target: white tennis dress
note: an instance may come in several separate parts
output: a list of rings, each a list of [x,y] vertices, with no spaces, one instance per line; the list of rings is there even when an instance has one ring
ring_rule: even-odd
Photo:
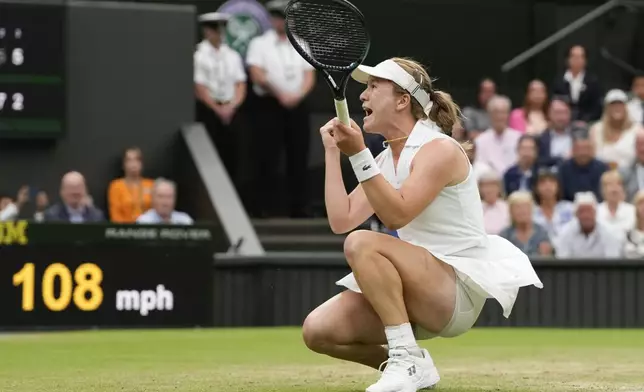
[[[495,235],[487,235],[484,230],[482,206],[477,184],[470,165],[469,174],[465,181],[453,186],[445,187],[425,210],[404,227],[398,230],[399,238],[407,242],[425,248],[437,258],[454,267],[457,273],[466,275],[475,283],[472,289],[489,298],[494,298],[501,304],[505,318],[510,315],[520,287],[532,285],[543,289],[542,283],[536,274],[527,256],[519,249],[505,239]],[[391,149],[387,148],[376,159],[383,175],[392,186],[399,190],[410,173],[410,166],[415,155],[423,145],[437,139],[446,138],[458,143],[449,136],[442,133],[435,124],[424,121],[417,122],[405,144],[396,169],[393,162]],[[335,283],[356,292],[361,292],[352,273]]]

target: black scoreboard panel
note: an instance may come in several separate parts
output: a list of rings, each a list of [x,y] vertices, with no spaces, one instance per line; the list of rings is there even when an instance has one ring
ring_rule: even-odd
[[[4,2],[0,0],[0,137],[24,138],[35,137],[57,137],[63,132],[65,124],[66,103],[65,74],[65,43],[66,7],[62,5],[55,5],[20,2]]]
[[[7,246],[0,249],[0,329],[9,329],[39,327],[125,327],[140,326],[173,327],[210,325],[212,316],[212,258],[202,248],[151,246],[129,247],[71,247],[57,245],[53,246]]]

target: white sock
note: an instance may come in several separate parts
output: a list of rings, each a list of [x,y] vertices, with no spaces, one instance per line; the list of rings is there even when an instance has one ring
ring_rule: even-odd
[[[411,352],[411,350],[420,351],[418,346],[410,323],[405,323],[400,325],[394,326],[385,326],[385,333],[387,338],[389,349],[404,348]]]

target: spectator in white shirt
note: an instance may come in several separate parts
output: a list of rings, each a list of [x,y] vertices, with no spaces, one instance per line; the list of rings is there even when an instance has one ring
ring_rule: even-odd
[[[576,217],[563,228],[560,234],[554,242],[557,258],[592,258],[596,259],[605,258],[620,258],[623,252],[624,236],[625,235],[608,224],[597,219],[596,213],[597,201],[592,192],[581,192],[575,195],[575,211]]]
[[[203,123],[211,137],[232,180],[236,182],[238,151],[238,135],[241,127],[240,118],[237,114],[246,97],[246,76],[241,56],[223,42],[228,15],[220,13],[209,13],[200,16],[199,21],[204,39],[200,42],[194,55],[194,79],[197,102],[197,121]]]
[[[604,173],[601,178],[601,190],[604,201],[598,205],[597,214],[598,219],[608,223],[625,233],[630,230],[635,226],[635,208],[632,204],[625,202],[625,194],[621,176],[617,170],[612,170]]]
[[[635,123],[644,126],[644,74],[639,74],[634,77],[632,85],[632,91],[633,97],[628,103],[628,109],[631,120]]]
[[[175,211],[176,197],[176,186],[174,182],[159,177],[155,182],[152,195],[152,208],[137,218],[136,222],[140,224],[161,224],[184,225],[193,225],[193,219],[187,214],[183,212]]]
[[[612,169],[628,167],[632,165],[635,159],[635,151],[633,147],[635,140],[636,131],[640,128],[640,125],[631,121],[626,105],[627,97],[623,90],[613,89],[606,94],[604,105],[604,109],[601,121],[593,125],[590,130],[590,137],[594,145],[595,151],[595,157],[609,165]]]
[[[517,145],[522,133],[508,127],[508,123],[511,107],[511,103],[508,97],[502,96],[495,96],[488,102],[488,110],[490,117],[491,127],[474,140],[477,149],[476,160],[487,163],[492,169],[498,173],[505,173],[517,160]]]
[[[627,232],[624,250],[624,256],[627,258],[640,259],[644,258],[644,190],[642,190],[637,192],[633,200],[636,211],[636,223],[634,228]]]
[[[270,13],[273,28],[250,42],[247,54],[247,61],[254,91],[258,97],[254,117],[256,121],[254,138],[257,148],[256,155],[257,173],[255,199],[250,212],[254,215],[264,216],[271,213],[278,203],[277,195],[274,191],[282,150],[286,151],[286,175],[290,200],[290,216],[295,217],[304,216],[307,202],[307,188],[309,143],[311,134],[309,120],[310,113],[305,101],[315,82],[314,69],[295,50],[286,37],[284,13],[288,0],[274,0],[267,3],[266,7]]]
[[[492,170],[483,173],[479,180],[479,191],[481,196],[483,209],[484,225],[486,233],[491,234],[498,234],[510,224],[510,217],[508,204],[503,200],[502,191],[501,176]]]
[[[547,230],[549,237],[554,240],[558,235],[562,228],[573,219],[574,215],[573,205],[571,201],[562,200],[562,188],[559,179],[557,169],[545,167],[538,170],[535,188],[535,197],[536,205],[533,211],[533,219],[535,223],[543,227]]]

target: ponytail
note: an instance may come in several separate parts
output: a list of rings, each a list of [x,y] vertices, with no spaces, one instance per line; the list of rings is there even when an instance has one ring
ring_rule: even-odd
[[[432,121],[447,135],[452,136],[452,129],[460,123],[461,111],[457,104],[454,102],[449,94],[445,92],[437,90],[430,90],[430,98],[432,102],[432,106],[427,117]],[[472,153],[473,147],[472,142],[466,141],[460,144],[468,156]]]
[[[435,123],[446,134],[450,135],[454,126],[458,123],[460,115],[460,109],[448,94],[442,91],[432,90],[430,93],[430,98],[433,103],[428,115],[429,119]]]

